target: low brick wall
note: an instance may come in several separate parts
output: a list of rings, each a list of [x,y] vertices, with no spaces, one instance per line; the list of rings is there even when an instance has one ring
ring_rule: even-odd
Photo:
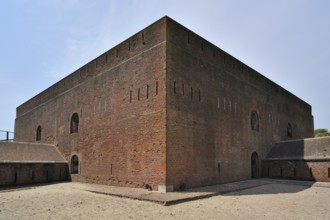
[[[330,182],[330,160],[289,160],[267,160],[269,161],[264,160],[262,163],[262,176],[269,178],[282,178],[287,179],[306,180],[313,181]]]
[[[28,184],[43,183],[63,181],[66,181],[70,179],[69,175],[68,164],[66,163],[27,163],[21,162],[17,163],[13,163],[7,162],[9,163],[0,163],[0,186],[11,186]]]

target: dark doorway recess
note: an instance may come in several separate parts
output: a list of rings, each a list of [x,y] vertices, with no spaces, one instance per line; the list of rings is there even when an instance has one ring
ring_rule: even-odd
[[[74,155],[71,160],[71,173],[74,174],[78,174],[79,172],[79,160],[77,155]]]
[[[251,178],[259,178],[259,158],[257,153],[255,152],[253,152],[251,158]]]

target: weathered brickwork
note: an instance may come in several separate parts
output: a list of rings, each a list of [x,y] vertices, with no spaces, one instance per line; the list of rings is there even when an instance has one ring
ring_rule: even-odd
[[[285,178],[301,180],[307,180],[329,182],[330,180],[330,137],[321,137],[319,138],[313,138],[297,140],[275,142],[271,150],[267,155],[266,160],[262,161],[262,177],[281,178]]]
[[[28,184],[45,183],[62,181],[66,181],[70,179],[68,164],[56,147],[52,145],[21,142],[12,142],[0,141],[0,186],[12,186]]]
[[[330,159],[326,160],[304,160],[292,161],[288,160],[274,161],[263,161],[263,169],[262,177],[279,178],[289,179],[304,180],[313,181],[330,182]]]
[[[79,173],[71,178],[75,180],[106,184],[142,187],[144,183],[165,185],[165,63],[166,48],[165,39],[165,20],[162,20],[125,41],[67,77],[18,108],[15,129],[15,141],[36,141],[36,128],[41,125],[42,133],[40,142],[55,144],[69,162],[74,154],[79,157]],[[79,132],[70,134],[70,118],[75,113],[79,114]]]
[[[65,181],[69,180],[69,176],[68,167],[66,163],[31,163],[17,162],[15,163],[0,163],[0,186],[11,186],[28,184],[45,183],[54,182]]]
[[[257,170],[261,170],[260,160],[264,159],[274,141],[309,137],[313,137],[313,119],[309,105],[228,54],[169,18],[165,17],[158,21],[92,61],[17,108],[17,116],[15,126],[15,140],[35,142],[38,125],[41,127],[41,139],[37,142],[55,144],[69,162],[74,154],[79,157],[79,173],[71,176],[73,180],[125,186],[140,187],[147,183],[156,189],[158,185],[173,186],[177,190],[180,186],[191,187],[248,179],[251,177],[251,156],[254,151],[259,156],[254,163]],[[75,113],[79,115],[79,129],[77,133],[70,133],[71,116]],[[256,118],[251,120],[252,111],[256,113]],[[288,136],[288,124],[293,132]]]
[[[251,175],[251,156],[253,152],[257,153],[260,159],[264,159],[272,146],[271,143],[275,141],[307,137],[313,137],[313,119],[310,106],[293,95],[236,59],[177,23],[170,20],[168,24],[167,55],[167,162],[167,184],[173,184],[177,189],[182,182],[191,187],[249,179]],[[259,120],[258,130],[251,130],[251,112],[256,112]],[[288,123],[292,124],[292,137],[288,137],[287,130]]]

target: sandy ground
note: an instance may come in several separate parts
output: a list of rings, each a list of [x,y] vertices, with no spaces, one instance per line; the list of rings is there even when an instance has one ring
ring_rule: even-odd
[[[314,219],[330,219],[330,188],[318,187],[310,187],[275,183],[261,186],[245,190],[226,194],[205,199],[192,201],[170,206],[164,206],[150,202],[140,201],[92,193],[73,187],[72,183],[63,183],[58,184],[35,187],[29,189],[10,191],[0,191],[0,219],[86,219],[202,219]]]

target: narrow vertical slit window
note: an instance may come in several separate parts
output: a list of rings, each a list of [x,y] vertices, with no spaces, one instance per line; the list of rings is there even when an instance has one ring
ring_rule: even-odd
[[[199,89],[199,103],[201,100],[201,91]]]
[[[116,57],[118,57],[119,53],[119,51],[117,47],[116,49]]]
[[[175,95],[176,93],[176,82],[174,80],[173,89]]]
[[[193,88],[191,86],[191,99],[193,99]]]
[[[147,88],[146,93],[146,97],[148,100],[149,94],[149,85],[147,85],[147,86],[146,90]]]
[[[145,42],[145,37],[143,31],[142,33],[142,43],[144,46]]]
[[[110,175],[114,174],[113,173],[113,166],[114,165],[110,164]]]
[[[156,92],[155,92],[157,96],[158,94],[158,81],[156,81]]]
[[[138,100],[140,100],[140,88],[138,88]]]
[[[106,55],[105,58],[105,63],[109,62],[108,61],[108,55]]]

